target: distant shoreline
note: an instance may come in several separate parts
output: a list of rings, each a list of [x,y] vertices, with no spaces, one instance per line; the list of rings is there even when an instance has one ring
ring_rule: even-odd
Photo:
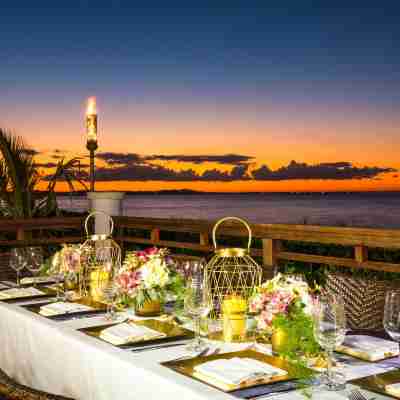
[[[212,192],[189,190],[161,190],[159,191],[106,191],[109,192],[122,192],[128,195],[292,195],[296,196],[315,195],[343,195],[366,194],[400,194],[400,191],[329,191],[321,191],[277,192]],[[73,192],[56,192],[57,196],[79,196],[86,195],[87,191],[77,191]]]

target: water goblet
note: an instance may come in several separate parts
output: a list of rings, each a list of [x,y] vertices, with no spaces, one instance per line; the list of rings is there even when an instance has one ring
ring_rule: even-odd
[[[335,374],[332,370],[332,358],[334,349],[343,342],[346,332],[346,321],[345,316],[344,303],[340,296],[335,297],[325,296],[320,298],[316,305],[314,315],[314,335],[316,340],[322,348],[326,351],[327,357],[327,363],[325,385],[325,389],[333,391],[343,389],[343,382],[336,381]]]
[[[187,315],[188,315],[193,319],[195,336],[194,340],[187,346],[187,350],[193,352],[200,352],[205,349],[206,344],[201,337],[201,320],[206,317],[211,310],[212,300],[211,300],[207,284],[204,280],[204,264],[197,262],[197,265],[193,264],[192,276],[187,287],[184,302],[184,309]]]
[[[32,273],[34,277],[39,274],[43,264],[43,252],[41,247],[27,247],[26,249],[27,261],[26,268]],[[33,281],[33,286],[37,286],[34,278]]]
[[[20,287],[20,273],[24,268],[26,266],[27,260],[27,256],[26,252],[24,248],[12,248],[10,253],[10,257],[9,264],[12,269],[16,271],[17,279],[17,287]]]
[[[110,281],[105,284],[101,287],[101,290],[102,296],[107,308],[107,310],[106,314],[104,318],[111,321],[117,319],[117,316],[115,310],[115,303],[118,296],[118,288],[116,284],[114,282]]]
[[[383,325],[385,330],[394,341],[400,342],[400,291],[392,290],[387,292],[385,300],[384,316],[383,321]]]

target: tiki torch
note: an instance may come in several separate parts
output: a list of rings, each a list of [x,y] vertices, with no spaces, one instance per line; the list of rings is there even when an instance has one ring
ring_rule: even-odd
[[[96,101],[96,97],[89,97],[87,101],[86,118],[86,129],[87,139],[86,146],[89,151],[90,155],[90,191],[94,193],[95,187],[95,152],[98,147],[97,138],[97,120]]]

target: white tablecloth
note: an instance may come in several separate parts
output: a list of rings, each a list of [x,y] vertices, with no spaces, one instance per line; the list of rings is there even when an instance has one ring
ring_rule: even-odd
[[[119,349],[75,330],[83,325],[96,324],[96,319],[76,320],[68,323],[52,321],[15,305],[0,303],[0,367],[17,381],[34,388],[70,397],[76,400],[154,400],[198,400],[213,399],[218,400],[233,399],[233,397],[199,382],[192,380],[163,367],[159,363],[179,356],[184,353],[183,347],[135,353]],[[319,400],[343,400],[347,398],[344,393],[330,393],[319,392],[313,397]],[[289,393],[275,398],[281,400],[302,399],[299,394]],[[377,399],[385,398],[374,395]]]

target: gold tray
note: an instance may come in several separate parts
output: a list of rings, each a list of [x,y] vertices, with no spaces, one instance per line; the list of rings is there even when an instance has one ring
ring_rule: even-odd
[[[268,384],[292,380],[296,379],[295,368],[291,368],[291,364],[280,358],[271,356],[251,350],[241,351],[193,358],[184,360],[163,362],[162,365],[188,377],[202,382],[208,385],[225,392],[231,392],[239,389],[243,389]],[[283,370],[287,371],[287,375],[255,379],[242,383],[239,385],[228,385],[224,384],[200,374],[193,370],[196,366],[209,361],[219,359],[230,359],[234,357],[247,358],[251,358],[279,368]]]
[[[2,299],[0,299],[0,302],[11,303],[20,301],[24,300],[25,301],[34,300],[42,298],[44,299],[47,298],[52,297],[56,294],[55,290],[47,287],[41,287],[37,289],[40,290],[44,293],[40,294],[31,296],[22,296],[10,298]],[[21,288],[25,287],[26,286],[21,286]],[[9,289],[13,289],[15,288],[11,288]]]
[[[72,302],[75,303],[89,306],[93,308],[93,310],[86,310],[53,315],[48,316],[40,314],[40,308],[44,305],[52,303],[50,302],[23,306],[23,308],[47,318],[52,319],[62,318],[67,316],[70,317],[81,315],[103,314],[107,310],[106,304],[94,301],[89,297],[83,297]]]
[[[349,383],[370,391],[388,396],[393,398],[400,399],[400,395],[396,396],[392,394],[390,394],[385,390],[385,386],[390,384],[399,383],[400,381],[400,370],[392,370],[394,371],[389,371],[381,374],[375,375],[370,376],[349,381]]]
[[[129,323],[145,326],[149,328],[165,334],[165,337],[154,339],[128,343],[121,345],[112,345],[121,348],[128,347],[132,348],[137,346],[138,347],[149,344],[163,342],[173,341],[181,339],[189,339],[194,337],[194,333],[172,322],[162,321],[154,319],[148,319],[146,320],[135,321],[131,320]],[[79,331],[105,342],[111,344],[100,337],[100,334],[102,330],[111,326],[119,324],[110,324],[92,327],[82,328]]]

